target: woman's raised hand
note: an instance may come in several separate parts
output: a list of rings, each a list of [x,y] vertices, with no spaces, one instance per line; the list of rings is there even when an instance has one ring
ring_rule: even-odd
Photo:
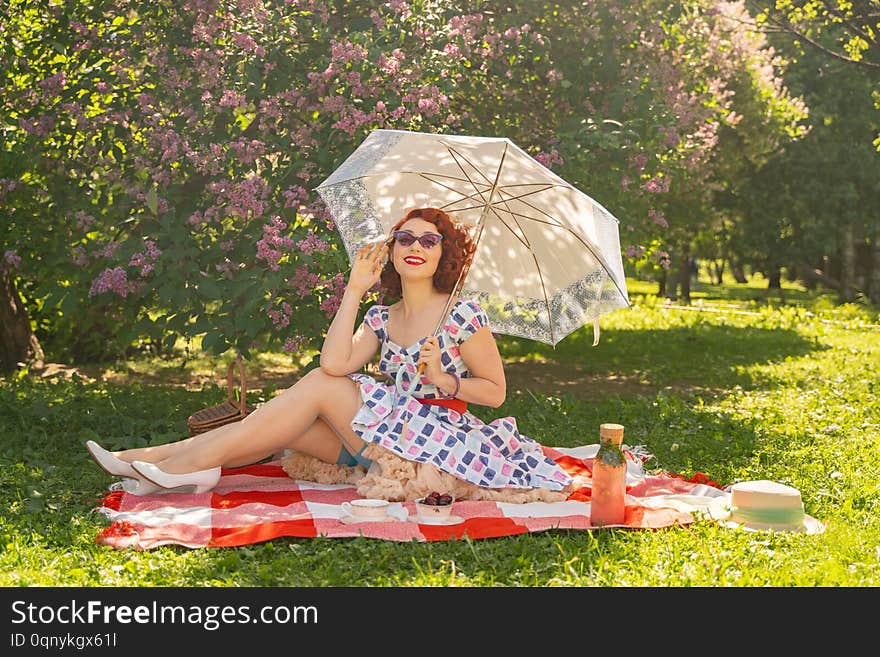
[[[357,252],[349,278],[348,286],[363,294],[372,287],[379,280],[384,263],[384,259],[388,252],[388,247],[386,241],[380,241],[362,246]]]

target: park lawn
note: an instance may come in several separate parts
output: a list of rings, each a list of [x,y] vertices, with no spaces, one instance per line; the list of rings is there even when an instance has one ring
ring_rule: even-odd
[[[846,586],[871,587],[880,584],[880,321],[877,310],[854,304],[836,308],[824,296],[798,289],[786,290],[788,304],[763,300],[762,289],[696,284],[693,304],[686,309],[653,296],[654,284],[628,281],[633,306],[602,318],[600,345],[592,347],[592,327],[581,328],[554,348],[501,335],[498,344],[509,371],[507,402],[498,409],[471,407],[482,419],[515,415],[521,432],[553,447],[597,442],[600,422],[618,422],[626,426],[625,443],[645,446],[654,456],[645,467],[691,476],[700,472],[723,485],[751,479],[772,479],[800,488],[807,512],[828,524],[822,535],[752,533],[732,530],[707,521],[660,530],[559,530],[495,539],[403,544],[372,539],[283,539],[237,548],[191,550],[173,545],[144,552],[117,551],[96,545],[93,538],[108,522],[92,510],[111,479],[89,459],[82,443],[90,437],[113,449],[182,438],[189,413],[225,398],[225,359],[189,358],[144,359],[59,371],[58,376],[16,375],[0,380],[0,547],[0,586],[376,586],[642,586],[659,587]],[[248,399],[258,404],[295,380],[308,355],[294,362],[282,354],[261,354],[247,363],[253,387]]]

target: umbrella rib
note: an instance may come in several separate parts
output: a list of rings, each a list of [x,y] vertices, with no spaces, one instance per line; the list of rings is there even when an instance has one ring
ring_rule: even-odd
[[[494,182],[489,181],[488,177],[484,174],[465,158],[461,156],[463,160],[469,164],[473,168],[483,177],[490,186],[490,198],[486,201],[484,192],[480,190],[475,182],[460,163],[455,150],[447,146],[447,148],[453,156],[454,161],[473,188],[476,194],[479,194],[484,203],[491,203],[491,197],[497,185],[497,176]],[[504,157],[506,154],[506,145],[498,172],[500,176],[500,169],[503,164]]]
[[[527,201],[520,201],[525,205],[535,211],[543,215],[549,219],[554,221],[558,221],[557,219],[540,208],[532,204]],[[564,228],[561,224],[553,224],[558,226]],[[527,218],[532,218],[527,215],[521,215]],[[545,223],[551,223],[550,221]]]
[[[508,224],[498,213],[493,205],[492,211],[498,219],[508,230],[515,237],[528,249],[533,260],[540,284],[546,312],[551,342],[554,340],[553,319],[546,288],[541,267],[528,239],[528,237],[516,217],[515,213],[507,207],[505,210],[511,217],[522,234],[522,238],[514,232]],[[502,202],[507,206],[508,201],[517,199],[502,199]]]
[[[504,210],[512,216],[518,217],[539,223],[545,224],[551,226],[565,230],[571,230],[564,225],[543,219],[540,219],[520,212],[516,212],[512,210]]]
[[[536,219],[519,213],[514,213],[510,209],[506,210],[511,216],[527,241],[527,237],[516,217],[561,228],[572,234],[594,257],[608,274],[608,278],[613,282],[618,291],[625,300],[626,296],[618,283],[610,273],[610,268],[591,246],[576,233],[567,227]],[[492,211],[513,236],[521,242],[529,251],[535,264],[535,268],[538,275],[547,314],[551,343],[554,337],[553,322],[552,314],[540,264],[531,248],[530,244],[514,232],[504,219],[497,213],[493,206]]]
[[[541,189],[532,191],[524,194],[509,196],[505,199],[501,199],[499,202],[493,203],[493,207],[497,207],[502,202],[507,201],[518,200],[527,196],[543,192],[551,189],[554,185],[546,186]],[[482,207],[482,205],[477,205],[464,208],[457,208],[456,211],[466,211]],[[452,202],[457,203],[466,199],[474,198],[474,194],[467,196],[463,196],[462,199]],[[504,186],[498,187],[498,191],[503,191],[512,186]],[[512,214],[514,214],[509,210],[505,210]],[[536,185],[540,183],[532,183]]]
[[[528,196],[541,193],[549,190],[558,185],[547,185],[540,189],[534,190],[520,194],[514,195],[510,195],[506,198],[501,200],[505,201],[519,200]],[[505,192],[514,185],[506,186],[499,187],[499,192]]]
[[[477,183],[468,173],[459,161],[459,157],[466,162],[485,179],[486,183],[494,190],[497,185],[497,175],[495,182],[491,182],[485,174],[462,155],[448,144],[444,144],[464,177],[464,179],[446,176],[460,182],[467,181],[474,190],[474,195],[478,195],[484,201],[483,206],[487,203],[484,192],[480,190]],[[428,177],[431,174],[419,173],[420,176],[435,184],[445,187],[451,191],[461,194],[462,198],[444,206],[444,208],[468,198],[474,198],[473,195],[465,195],[460,191],[441,184],[441,183]],[[502,159],[502,163],[499,167],[498,173],[500,176],[500,166],[503,166],[503,162],[507,149],[506,143]],[[432,174],[440,177],[444,174]],[[488,202],[491,203],[491,194]]]
[[[527,220],[552,226],[566,231],[580,241],[585,248],[602,264],[606,271],[611,271],[605,262],[588,243],[576,232],[570,228],[559,223],[556,218],[530,203],[526,201],[520,201],[526,206],[547,217],[550,221],[539,219],[535,217],[509,211],[512,216],[518,216]],[[615,280],[615,284],[620,291],[620,287]]]
[[[495,179],[489,191],[489,197],[483,206],[483,210],[477,224],[477,234],[474,240],[475,249],[478,245],[484,228],[484,221],[487,211],[491,209],[492,199],[497,188],[507,151],[507,144],[505,144]],[[443,316],[434,332],[437,333],[448,312],[453,296],[457,296],[463,285],[464,279],[472,261],[471,257],[465,264],[460,273],[453,293],[447,301]],[[462,170],[463,175],[468,176],[456,158],[456,162]],[[477,188],[473,181],[470,181],[475,190],[482,195]],[[447,148],[452,154],[452,149],[447,146]]]
[[[362,175],[347,177],[344,179],[333,183],[330,185],[319,184],[315,189],[323,189],[337,185],[353,181],[360,180],[387,175],[388,172],[382,171],[381,172],[367,173]],[[435,173],[429,175],[446,178],[460,182],[472,182],[469,178],[458,177],[447,174]],[[400,170],[400,174],[426,175],[425,172],[414,170]],[[484,183],[487,187],[492,185],[488,183]]]
[[[586,241],[576,232],[565,226],[544,221],[525,215],[518,215],[528,220],[553,226],[565,230],[578,240],[593,256],[602,266],[608,275],[608,277],[614,284],[621,295],[625,300],[626,296],[617,280],[611,274],[611,269],[602,256]]]
[[[439,180],[434,179],[446,179],[457,182],[468,182],[480,193],[476,185],[481,184],[485,186],[484,192],[492,188],[492,183],[475,183],[473,179],[465,177],[459,177],[441,173],[418,171],[403,171],[400,173],[417,175],[430,181],[431,182],[462,194],[459,190],[444,184]],[[519,183],[497,186],[497,191],[505,191],[519,187],[530,187],[541,186],[540,189],[534,190],[515,196],[509,196],[513,200],[527,196],[543,192],[557,187],[569,188],[569,186],[556,183]],[[473,198],[473,194],[468,195],[463,195],[463,198]]]
[[[489,208],[497,218],[518,241],[525,247],[531,251],[531,246],[527,239],[523,230],[522,234],[523,236],[518,235],[498,212],[494,205]],[[517,225],[522,232],[522,228],[517,222]]]
[[[544,221],[535,218],[531,216],[516,212],[507,207],[507,202],[515,200],[519,200],[528,195],[545,191],[553,186],[525,194],[501,199],[501,201],[506,206],[504,211],[508,213],[522,233],[523,237],[527,240],[527,236],[521,224],[517,221],[517,217],[528,220],[549,225],[571,231],[561,224]],[[512,234],[517,235],[504,220],[495,212],[496,216],[508,229]],[[523,202],[524,204],[540,212],[540,210],[529,203]],[[519,239],[527,248],[531,248],[531,244]],[[504,192],[504,187],[499,190]],[[547,216],[551,216],[544,213]]]
[[[520,201],[526,206],[547,217],[553,221],[546,221],[531,216],[513,212],[508,210],[512,216],[518,216],[527,220],[552,226],[566,231],[577,239],[593,256],[602,266],[622,297],[626,298],[625,294],[617,280],[611,274],[611,269],[603,257],[601,257],[597,251],[575,231],[561,224],[553,217],[539,208],[526,201]]]
[[[475,193],[468,195],[453,187],[443,183],[430,177],[432,174],[421,173],[420,176],[432,183],[448,190],[461,195],[461,198],[453,201],[445,205],[441,209],[446,209],[455,204],[470,199],[474,199],[477,194],[483,195],[481,191],[475,187]],[[473,208],[457,208],[453,211],[465,211]],[[452,178],[455,180],[464,181],[464,179]],[[469,181],[473,185],[475,184],[471,181]],[[476,208],[481,206],[472,206]]]
[[[560,185],[550,184],[539,190],[535,190],[524,194],[502,198],[499,202],[490,204],[490,209],[495,216],[524,247],[532,249],[525,232],[516,217],[563,229],[569,232],[577,238],[596,256],[588,244],[570,229],[558,223],[543,220],[516,212],[507,207],[503,211],[510,215],[521,232],[522,237],[505,221],[499,213],[497,206],[503,203],[506,207],[509,201],[520,200],[526,196],[542,192]],[[543,214],[551,219],[555,219],[532,204],[523,202],[528,206]],[[454,211],[467,211],[481,206],[472,206],[465,208],[458,208]],[[447,205],[451,205],[467,198],[473,198],[472,194]],[[509,186],[498,186],[497,191],[502,192]],[[532,185],[545,183],[523,183],[514,186]],[[597,257],[600,262],[605,266],[604,262]],[[458,190],[448,188],[452,191]]]
[[[475,190],[475,194],[478,194],[483,201],[483,215],[487,209],[492,209],[497,216],[492,203],[492,197],[496,191],[501,188],[498,184],[509,144],[505,143],[504,147],[494,181],[490,181],[488,177],[465,156],[450,146],[446,145],[448,151],[453,157],[456,164]],[[484,192],[479,189],[460,162],[459,158],[468,164],[474,170],[484,178],[486,182],[491,185],[489,199],[486,201]],[[475,195],[466,195],[454,203],[459,202],[468,198],[475,198]],[[456,211],[464,211],[460,209]]]
[[[567,188],[571,186],[558,183],[544,182],[535,182],[533,183],[513,183],[505,185],[499,186],[499,189],[507,189],[515,187],[533,186],[540,185],[550,187],[563,187]]]
[[[539,194],[555,187],[565,187],[565,185],[559,185],[551,184],[524,194],[510,195],[507,198],[501,199],[496,203],[492,203],[492,207],[495,208],[502,203],[506,203],[509,201],[518,201],[526,197],[535,194]],[[506,185],[498,187],[496,191],[503,192],[512,187],[522,187],[526,185],[543,185],[546,183],[523,183],[516,185]],[[476,194],[464,195],[459,199],[444,206],[444,209],[467,199],[476,199]],[[512,216],[516,215],[534,221],[541,221],[525,214],[519,214],[508,208],[505,212]],[[455,208],[455,212],[465,212],[468,210],[474,210],[486,204],[474,205],[463,208]],[[432,182],[453,192],[462,193],[458,190],[435,181],[428,178]],[[555,218],[529,203],[524,204],[550,218],[555,220]],[[556,224],[546,221],[545,224],[566,228],[560,224]],[[483,194],[477,190],[477,194]],[[425,176],[428,174],[421,174]]]
[[[541,268],[535,255],[534,252],[530,251],[535,264],[540,283],[546,309],[551,342],[554,340],[554,334],[553,319]]]
[[[399,173],[404,174],[412,174],[424,177],[429,176],[433,176],[437,178],[444,178],[459,182],[469,182],[473,184],[473,182],[470,178],[454,176],[449,174],[445,174],[437,172],[411,171],[404,170]],[[491,187],[491,183],[483,183],[487,188]],[[380,175],[379,173],[374,175]]]
[[[501,199],[505,206],[505,210],[511,217],[522,235],[522,239],[513,231],[504,219],[492,208],[497,217],[508,229],[511,233],[525,245],[532,257],[539,280],[544,301],[547,323],[550,334],[551,343],[554,343],[554,323],[546,287],[543,276],[541,265],[531,246],[528,236],[517,218],[517,213],[514,213],[508,206],[509,200],[519,200],[520,196],[512,199]]]
[[[483,172],[480,168],[476,166],[465,156],[454,148],[444,143],[447,149],[452,156],[464,176],[473,184],[473,182],[468,174],[464,169],[459,161],[459,158],[468,164],[470,167],[484,178],[487,184],[491,186],[496,186],[498,181],[496,175],[496,179],[493,183]],[[507,144],[505,143],[504,149],[502,157],[502,162],[499,166],[499,173],[507,151]]]

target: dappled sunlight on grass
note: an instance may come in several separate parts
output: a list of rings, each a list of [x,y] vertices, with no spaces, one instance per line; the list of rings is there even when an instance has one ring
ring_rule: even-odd
[[[775,362],[805,355],[822,348],[819,343],[804,336],[792,326],[784,328],[777,322],[764,322],[765,326],[755,326],[756,322],[750,318],[735,316],[731,318],[682,312],[658,306],[652,307],[636,306],[631,309],[616,311],[603,320],[600,344],[594,348],[591,328],[580,329],[558,344],[555,348],[504,336],[499,339],[499,350],[507,361],[535,363],[535,371],[540,372],[541,364],[559,363],[575,373],[600,379],[604,376],[620,377],[659,389],[688,387],[713,388],[734,384],[745,386],[761,385],[761,381],[750,368],[755,364]]]
[[[135,383],[180,386],[195,390],[214,385],[226,385],[229,364],[235,361],[236,353],[231,350],[218,356],[188,353],[151,357],[143,356],[113,363],[80,366],[74,369],[86,379],[111,381],[119,383]],[[305,352],[294,356],[283,352],[262,351],[252,354],[250,358],[244,360],[244,370],[248,387],[254,389],[286,387],[293,384],[317,352]],[[240,378],[238,368],[233,369],[233,378],[237,386]],[[70,375],[72,368],[62,368],[61,375]]]
[[[754,304],[713,299],[711,305],[726,311],[676,309],[653,296],[633,293],[633,307],[603,316],[601,342],[594,348],[591,326],[584,327],[553,347],[503,336],[498,339],[508,378],[508,397],[499,409],[471,405],[471,413],[484,420],[514,416],[521,433],[551,447],[597,443],[599,424],[611,421],[625,425],[624,443],[644,446],[651,455],[644,467],[689,477],[699,472],[721,485],[754,479],[773,479],[800,489],[807,513],[827,523],[826,533],[818,536],[737,532],[707,521],[655,531],[552,531],[489,540],[399,544],[368,539],[281,539],[239,548],[204,550],[164,547],[141,553],[119,552],[94,545],[94,535],[107,524],[92,509],[111,479],[89,459],[82,443],[91,438],[112,449],[160,444],[185,437],[188,414],[226,398],[226,368],[234,354],[215,357],[183,350],[165,358],[139,358],[81,369],[58,365],[53,374],[25,373],[0,380],[0,431],[5,438],[0,455],[0,523],[0,583],[9,586],[540,586],[875,586],[880,584],[880,488],[880,333],[862,324],[867,316],[859,306],[816,312],[814,306]],[[260,403],[296,380],[314,356],[259,351],[247,361],[249,400]]]

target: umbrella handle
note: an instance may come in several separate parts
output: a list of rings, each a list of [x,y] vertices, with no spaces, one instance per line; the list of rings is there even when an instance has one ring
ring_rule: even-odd
[[[405,439],[408,425],[408,419],[409,421],[408,415],[404,420],[403,425],[401,431],[401,438]],[[416,378],[420,377],[425,367],[425,363],[420,363],[418,367]]]

